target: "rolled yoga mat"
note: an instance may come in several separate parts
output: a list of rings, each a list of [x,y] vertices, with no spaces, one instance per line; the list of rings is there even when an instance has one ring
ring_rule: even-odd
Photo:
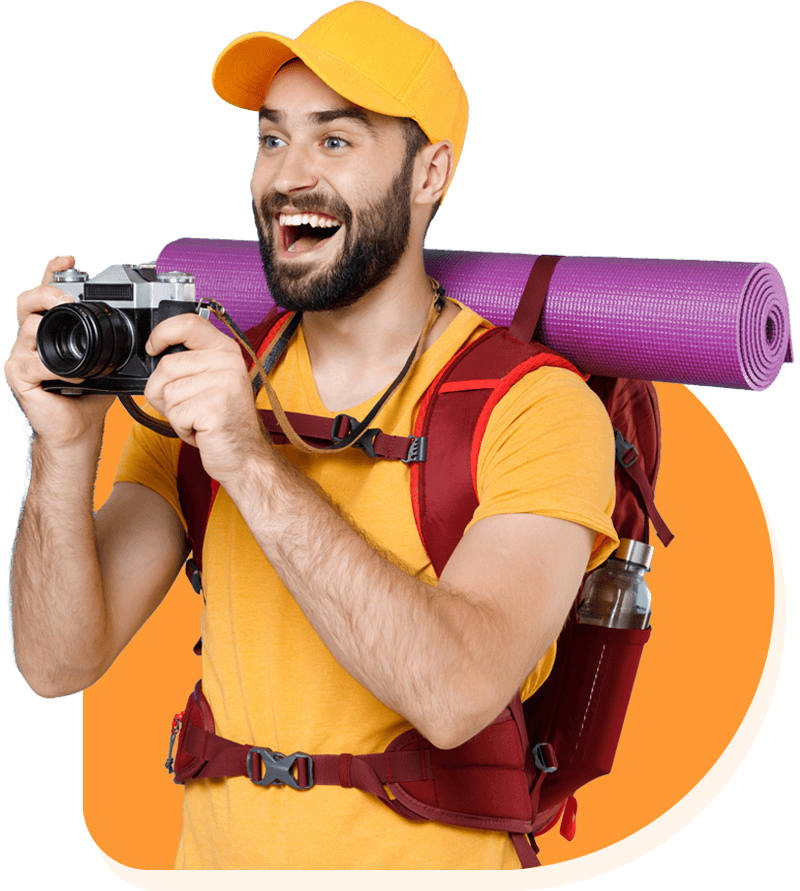
[[[774,381],[783,363],[792,361],[788,303],[779,272],[768,263],[572,257],[563,257],[555,267],[535,339],[573,361],[585,373],[687,384],[755,390],[764,389]],[[159,273],[177,269],[195,275],[197,299],[217,299],[244,330],[258,323],[274,304],[265,281],[257,242],[184,238],[166,245],[157,260]],[[453,296],[496,325],[509,325],[537,255],[425,250],[426,269]]]

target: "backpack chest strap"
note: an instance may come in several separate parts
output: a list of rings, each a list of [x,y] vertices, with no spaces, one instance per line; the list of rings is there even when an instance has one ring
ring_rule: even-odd
[[[376,428],[371,428],[352,446],[363,451],[370,457],[400,460],[407,464],[426,460],[427,441],[424,437],[412,436],[405,437],[387,434]],[[340,442],[352,433],[359,424],[358,420],[346,414],[339,414],[333,419],[325,417],[292,412],[286,412],[287,417],[295,430],[304,440],[315,446],[322,448]],[[273,411],[259,409],[258,414],[273,443],[277,445],[289,444],[289,439],[283,432]]]

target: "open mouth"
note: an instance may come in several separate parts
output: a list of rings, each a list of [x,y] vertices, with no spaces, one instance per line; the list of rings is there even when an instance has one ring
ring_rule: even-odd
[[[281,213],[276,215],[281,234],[281,243],[284,251],[292,253],[304,253],[314,250],[319,244],[335,235],[343,225],[341,221],[323,213],[303,213],[289,214]]]

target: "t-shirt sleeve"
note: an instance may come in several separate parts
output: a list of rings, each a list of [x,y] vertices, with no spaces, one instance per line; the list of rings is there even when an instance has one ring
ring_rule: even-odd
[[[583,525],[597,534],[587,570],[603,562],[619,543],[611,519],[615,498],[613,433],[608,415],[600,400],[578,376],[568,370],[546,367],[529,374],[509,389],[493,409],[481,444],[477,466],[478,507],[467,528],[485,517],[501,514],[532,513],[563,519]]]
[[[114,482],[135,482],[146,486],[161,495],[174,508],[186,530],[186,522],[183,516],[177,489],[177,468],[180,440],[162,436],[138,423],[133,423],[118,466]],[[148,408],[147,411],[162,420],[165,420]]]

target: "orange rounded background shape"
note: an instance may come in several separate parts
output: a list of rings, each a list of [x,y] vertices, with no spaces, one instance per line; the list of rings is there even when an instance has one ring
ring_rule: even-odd
[[[653,595],[652,636],[644,651],[612,773],[578,791],[577,836],[569,843],[554,829],[539,839],[543,864],[567,861],[611,846],[651,823],[680,801],[708,772],[732,740],[755,695],[767,657],[773,622],[775,584],[772,553],[766,520],[751,479],[732,443],[707,409],[685,386],[657,383],[662,416],[662,463],[656,498],[660,512],[676,536],[668,550],[653,540],[656,549],[648,582]],[[171,719],[184,705],[201,669],[192,648],[197,638],[202,603],[182,573],[167,597],[104,677],[84,693],[84,813],[87,826],[97,845],[116,862],[138,869],[172,869],[182,826],[182,791],[165,771]],[[107,498],[130,421],[118,402],[109,414],[96,494],[96,507]],[[759,397],[742,392],[742,401]]]

